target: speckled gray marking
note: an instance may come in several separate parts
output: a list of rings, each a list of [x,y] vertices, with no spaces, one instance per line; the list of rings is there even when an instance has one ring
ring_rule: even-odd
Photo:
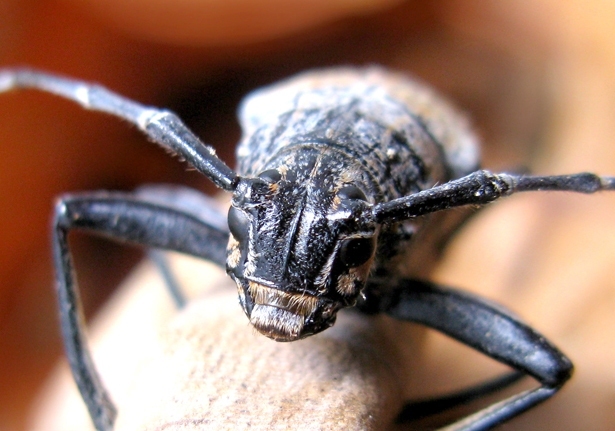
[[[352,199],[340,199],[340,191],[346,187],[357,187],[371,205],[409,195],[474,171],[478,164],[478,152],[474,137],[461,116],[422,85],[378,68],[354,69],[341,68],[307,73],[252,93],[245,99],[240,110],[240,119],[244,134],[237,151],[238,172],[241,177],[271,177],[271,183],[260,199],[256,190],[241,191],[234,197],[233,205],[249,222],[249,237],[241,258],[238,243],[231,240],[227,265],[238,286],[246,314],[251,315],[250,285],[275,287],[280,293],[318,298],[311,316],[307,314],[302,330],[297,332],[295,319],[286,327],[269,325],[258,330],[275,339],[294,339],[322,330],[326,326],[312,327],[306,321],[323,322],[317,310],[325,306],[333,310],[354,304],[370,273],[386,265],[390,271],[392,259],[418,231],[423,220],[414,220],[382,227],[374,225],[353,228],[352,235],[367,242],[378,239],[378,252],[356,268],[347,268],[339,264],[338,256],[352,218]]]
[[[254,175],[275,165],[280,154],[308,146],[318,147],[319,151],[344,154],[369,177],[371,188],[370,193],[377,202],[394,199],[473,172],[478,168],[478,146],[464,119],[423,85],[379,68],[362,69],[337,69],[304,74],[273,86],[257,90],[246,98],[240,110],[240,119],[245,134],[237,150],[239,174]],[[434,105],[425,110],[426,98]],[[335,165],[330,171],[339,173],[340,166]]]

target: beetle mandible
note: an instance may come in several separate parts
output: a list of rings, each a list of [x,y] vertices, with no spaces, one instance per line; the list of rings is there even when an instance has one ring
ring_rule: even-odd
[[[398,265],[417,255],[417,249],[434,249],[450,235],[451,229],[435,234],[434,227],[450,208],[482,205],[517,192],[545,190],[588,193],[615,189],[615,178],[585,173],[555,176],[529,176],[480,170],[477,144],[463,117],[424,86],[402,76],[376,67],[359,69],[343,68],[310,72],[253,93],[244,102],[240,114],[244,136],[238,148],[238,171],[231,170],[171,112],[138,104],[98,86],[26,69],[0,69],[0,91],[34,88],[63,96],[89,109],[110,113],[134,124],[153,141],[181,157],[220,188],[233,194],[228,216],[228,229],[180,196],[170,200],[148,192],[75,194],[62,197],[56,207],[53,234],[54,256],[63,339],[73,375],[98,431],[112,430],[116,412],[90,357],[80,318],[80,307],[67,236],[71,230],[79,229],[148,247],[178,251],[208,259],[225,267],[237,285],[240,303],[254,329],[277,341],[293,341],[322,331],[334,324],[339,309],[355,306],[367,313],[383,312],[397,319],[420,323],[438,330],[517,370],[485,386],[484,393],[506,386],[526,374],[538,380],[540,387],[514,395],[461,421],[455,429],[488,430],[553,396],[571,375],[572,365],[568,358],[540,334],[509,313],[477,297],[416,278],[430,261],[410,263],[416,270],[409,277]],[[409,419],[413,406],[409,402],[399,420]]]

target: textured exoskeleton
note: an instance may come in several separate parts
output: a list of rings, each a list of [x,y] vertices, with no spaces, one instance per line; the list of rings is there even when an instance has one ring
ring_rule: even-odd
[[[397,319],[417,322],[436,329],[517,370],[496,380],[446,398],[408,404],[398,418],[404,420],[442,410],[506,386],[527,374],[535,378],[540,386],[505,399],[454,424],[452,429],[485,430],[510,419],[555,394],[571,375],[572,364],[555,346],[512,314],[477,297],[424,281],[440,249],[463,219],[463,212],[443,210],[469,205],[479,206],[516,192],[546,190],[588,193],[615,189],[615,179],[587,173],[541,177],[480,171],[477,144],[463,117],[424,85],[378,68],[343,68],[309,72],[247,96],[240,113],[244,136],[238,148],[237,173],[217,158],[213,149],[201,143],[173,113],[138,104],[97,86],[30,70],[0,70],[0,92],[28,87],[58,94],[91,109],[110,113],[134,124],[153,141],[181,157],[220,188],[233,194],[227,229],[211,209],[200,207],[189,193],[152,194],[152,190],[133,193],[95,193],[64,196],[57,205],[54,222],[54,251],[63,336],[73,375],[98,430],[112,430],[116,412],[91,359],[83,331],[76,283],[66,236],[71,230],[82,229],[120,241],[192,254],[224,266],[237,284],[240,302],[252,325],[261,333],[278,341],[292,341],[320,332],[333,324],[338,310],[355,305],[365,313],[383,312]]]

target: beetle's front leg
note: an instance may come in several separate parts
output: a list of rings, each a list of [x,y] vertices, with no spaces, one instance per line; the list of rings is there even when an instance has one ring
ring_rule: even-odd
[[[95,368],[87,345],[77,284],[67,238],[69,232],[75,229],[84,230],[119,241],[182,252],[205,258],[222,265],[225,259],[225,247],[228,237],[227,232],[208,223],[195,215],[169,205],[159,204],[127,194],[98,193],[62,197],[56,207],[53,229],[54,262],[62,332],[66,351],[72,373],[96,427],[100,431],[112,430],[116,414],[115,408]]]
[[[448,430],[476,431],[489,429],[531,408],[555,394],[572,374],[572,364],[568,358],[540,334],[535,331],[508,312],[473,295],[419,280],[403,279],[398,281],[394,288],[388,291],[375,279],[369,287],[372,292],[384,291],[382,295],[373,297],[375,308],[397,319],[419,323],[438,330],[496,360],[535,378],[542,386],[520,393],[482,410],[446,428]]]
[[[164,184],[150,184],[139,187],[135,192],[136,196],[141,200],[167,207],[171,207],[187,214],[191,214],[209,225],[222,232],[228,232],[227,219],[226,214],[218,210],[220,202],[191,188],[178,185]],[[157,268],[163,278],[168,291],[177,307],[182,309],[187,303],[187,299],[175,275],[172,270],[165,252],[156,249],[149,249],[148,256]],[[222,267],[224,256],[220,256],[218,264]]]

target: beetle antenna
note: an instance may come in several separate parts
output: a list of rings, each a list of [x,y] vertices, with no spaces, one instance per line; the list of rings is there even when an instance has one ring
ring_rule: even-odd
[[[126,120],[137,127],[156,143],[185,160],[197,170],[206,176],[218,187],[228,191],[234,191],[239,181],[238,175],[221,160],[217,157],[214,149],[200,141],[174,113],[154,107],[149,107],[135,102],[119,95],[101,86],[85,82],[27,69],[0,69],[0,93],[22,88],[32,88],[57,95],[77,103],[86,109],[104,112]]]
[[[378,223],[392,223],[435,212],[465,205],[483,205],[501,198],[518,192],[535,191],[566,191],[589,194],[597,192],[615,189],[615,177],[601,177],[591,173],[580,173],[567,175],[547,176],[532,176],[502,173],[496,174],[482,169],[461,178],[419,192],[414,194],[376,205],[372,208],[371,216]]]

